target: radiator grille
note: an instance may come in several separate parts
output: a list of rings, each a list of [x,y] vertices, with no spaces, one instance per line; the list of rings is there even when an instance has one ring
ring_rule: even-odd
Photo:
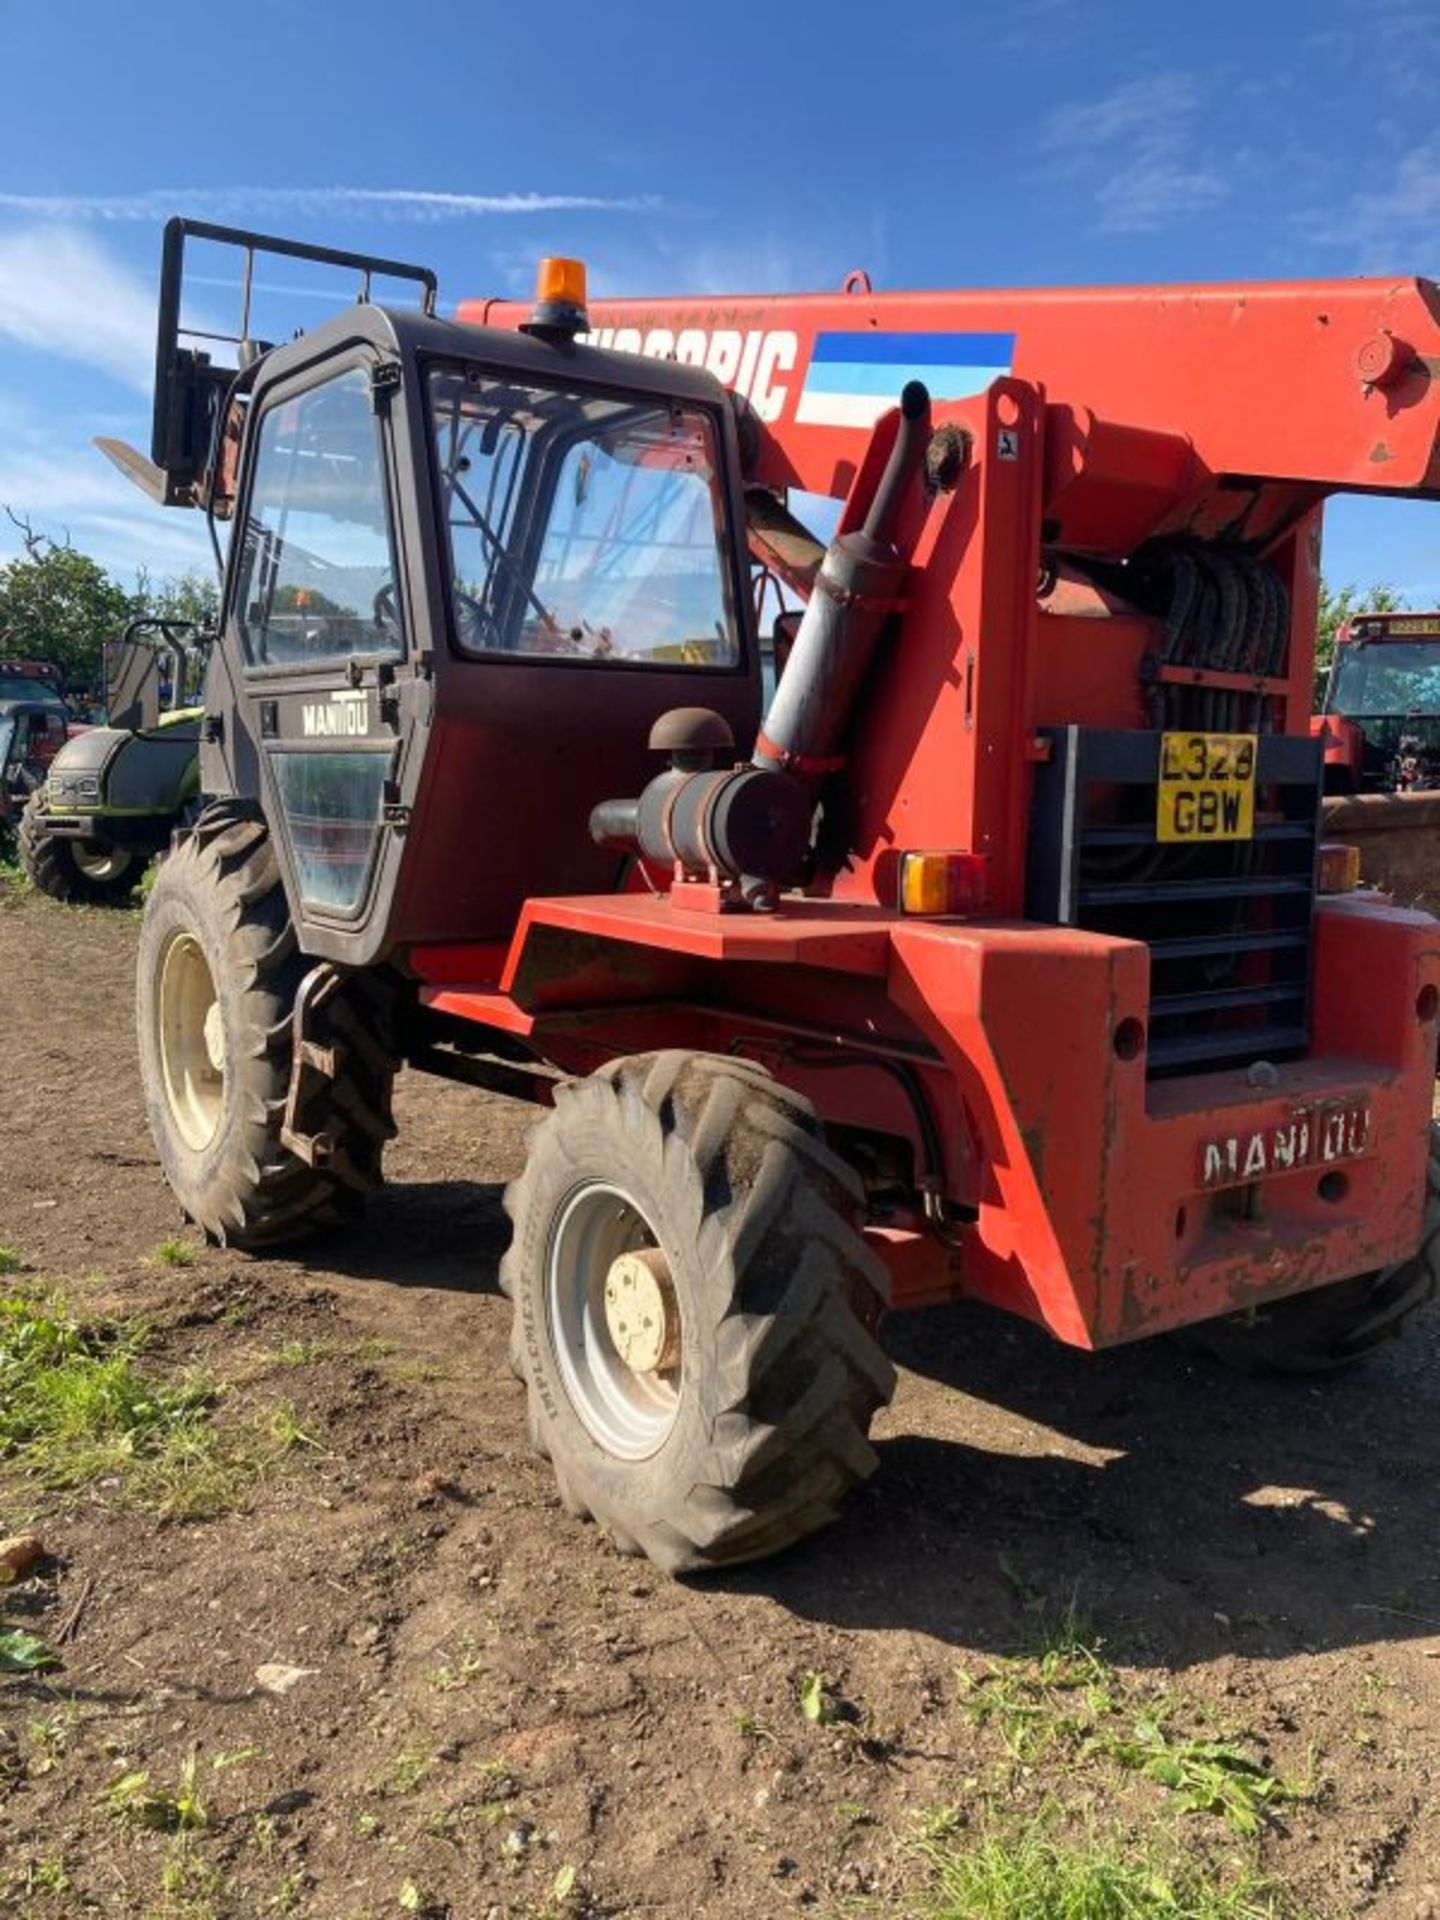
[[[1308,1046],[1311,951],[1321,772],[1321,746],[1313,740],[1273,734],[1259,736],[1254,838],[1187,845],[1161,844],[1155,834],[1161,734],[1072,727],[1048,731],[1049,759],[1038,766],[1031,826],[1027,910],[1032,918],[1146,942],[1151,953],[1148,1071],[1160,1075],[1297,1056]]]

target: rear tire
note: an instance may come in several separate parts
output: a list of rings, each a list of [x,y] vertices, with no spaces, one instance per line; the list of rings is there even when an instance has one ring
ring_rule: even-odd
[[[101,848],[94,842],[78,843],[71,837],[53,832],[43,805],[43,789],[37,789],[27,800],[18,826],[17,843],[21,867],[38,891],[63,902],[113,905],[128,902],[140,877],[142,862],[126,848]],[[94,850],[89,872],[76,858],[78,844]]]
[[[501,1267],[501,1284],[514,1303],[512,1361],[528,1387],[531,1438],[552,1463],[565,1506],[599,1521],[623,1551],[642,1553],[670,1573],[720,1567],[770,1555],[832,1520],[844,1495],[878,1464],[867,1437],[872,1416],[893,1394],[895,1375],[875,1338],[884,1271],[855,1226],[861,1191],[851,1171],[826,1146],[811,1105],[746,1061],[666,1051],[617,1061],[588,1079],[558,1088],[555,1107],[533,1136],[527,1167],[505,1196],[515,1235]],[[671,1293],[666,1355],[645,1372],[626,1366],[605,1286],[636,1249],[658,1263]]]
[[[163,1169],[186,1214],[217,1242],[248,1248],[277,1245],[354,1215],[363,1192],[380,1184],[383,1146],[394,1132],[390,1103],[394,1064],[390,1038],[391,995],[384,981],[362,974],[345,976],[325,1003],[311,1034],[335,1052],[336,1075],[306,1097],[305,1134],[325,1141],[323,1164],[311,1165],[281,1140],[294,1054],[291,1018],[298,990],[314,963],[299,951],[272,845],[264,823],[230,802],[207,809],[162,863],[146,904],[138,960],[138,1024],[141,1072],[147,1112]]]
[[[1403,1334],[1440,1288],[1440,1124],[1431,1123],[1427,1185],[1428,1195],[1420,1248],[1410,1260],[1237,1315],[1187,1328],[1182,1338],[1234,1370],[1254,1374],[1316,1375],[1341,1372],[1364,1360],[1380,1345]]]

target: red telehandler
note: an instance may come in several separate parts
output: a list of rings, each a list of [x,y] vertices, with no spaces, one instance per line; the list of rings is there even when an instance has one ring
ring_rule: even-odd
[[[837,296],[605,303],[588,311],[577,266],[546,262],[537,307],[479,301],[442,320],[424,271],[177,221],[166,232],[153,458],[122,457],[157,497],[233,519],[221,624],[207,679],[200,820],[178,840],[147,902],[138,971],[142,1074],[161,1161],[186,1211],[218,1240],[264,1247],[347,1215],[379,1176],[397,1064],[515,1093],[540,1107],[502,1270],[532,1430],[569,1507],[674,1571],[755,1559],[820,1526],[875,1461],[866,1432],[894,1382],[876,1335],[881,1312],[973,1296],[1091,1348],[1184,1328],[1240,1366],[1333,1370],[1400,1328],[1434,1292],[1440,1212],[1429,1167],[1440,925],[1345,884],[1319,837],[1322,747],[1308,732],[1321,503],[1335,491],[1440,492],[1440,294],[1426,281],[885,296],[856,275]],[[185,340],[178,317],[187,237],[262,251],[299,252],[420,283],[419,311],[359,303],[283,347],[240,338],[232,368]],[[775,633],[773,695],[753,607],[767,572],[805,602]],[[843,503],[826,545],[805,527],[794,489]]]

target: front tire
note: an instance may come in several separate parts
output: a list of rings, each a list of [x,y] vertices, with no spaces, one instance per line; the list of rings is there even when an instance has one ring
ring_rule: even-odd
[[[150,1125],[165,1174],[187,1215],[215,1241],[246,1248],[271,1247],[352,1215],[363,1192],[380,1184],[382,1147],[394,1132],[390,1103],[394,1064],[388,1043],[389,1005],[383,985],[366,975],[346,976],[323,1005],[321,1038],[335,1062],[334,1076],[307,1093],[306,1135],[325,1144],[313,1165],[281,1139],[294,1060],[292,1016],[297,992],[313,964],[299,950],[268,831],[263,822],[225,802],[208,809],[162,864],[144,910],[138,964],[138,1026],[142,1082]]]
[[[141,864],[131,849],[79,841],[51,830],[43,803],[43,789],[38,789],[28,797],[18,827],[17,844],[21,867],[37,890],[61,902],[113,905],[127,903],[139,878]]]
[[[1185,1330],[1185,1341],[1235,1370],[1252,1374],[1322,1375],[1343,1372],[1365,1359],[1380,1345],[1403,1334],[1440,1289],[1440,1124],[1431,1123],[1427,1199],[1420,1247],[1412,1258],[1381,1270]]]
[[[585,1080],[557,1088],[555,1109],[536,1131],[525,1171],[505,1195],[515,1232],[500,1277],[515,1306],[511,1359],[527,1386],[531,1439],[550,1460],[566,1507],[597,1519],[623,1550],[642,1553],[670,1572],[722,1567],[769,1555],[829,1522],[847,1491],[878,1464],[867,1437],[872,1414],[892,1397],[895,1373],[875,1340],[883,1269],[854,1225],[860,1186],[826,1145],[811,1106],[747,1061],[671,1051],[618,1061]]]

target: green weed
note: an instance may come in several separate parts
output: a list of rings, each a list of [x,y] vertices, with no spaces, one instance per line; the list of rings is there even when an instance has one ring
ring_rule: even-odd
[[[824,1727],[835,1719],[835,1703],[832,1691],[833,1683],[828,1675],[817,1671],[805,1671],[799,1677],[796,1684],[798,1705],[804,1718],[812,1724]]]
[[[1183,1811],[1211,1813],[1222,1818],[1238,1833],[1254,1835],[1266,1822],[1273,1807],[1314,1797],[1315,1786],[1284,1780],[1234,1741],[1202,1739],[1173,1734],[1155,1717],[1141,1713],[1124,1734],[1107,1733],[1093,1740],[1087,1749],[1104,1753],[1120,1764],[1171,1790]]]
[[[46,1894],[58,1897],[67,1896],[73,1892],[73,1884],[61,1856],[48,1856],[26,1864],[21,1886],[26,1895]]]
[[[14,1248],[7,1245],[0,1245],[0,1276],[7,1276],[19,1271],[24,1264],[21,1254]]]
[[[186,1834],[206,1830],[211,1818],[201,1792],[201,1770],[198,1754],[192,1750],[181,1766],[178,1784],[172,1789],[155,1784],[148,1770],[132,1770],[121,1775],[105,1792],[101,1800],[109,1813],[130,1829]],[[207,1772],[212,1776],[243,1764],[255,1756],[257,1749],[249,1748],[230,1753],[221,1752],[210,1757]]]
[[[476,1646],[473,1636],[467,1633],[461,1636],[456,1657],[426,1672],[424,1676],[427,1684],[437,1692],[448,1692],[463,1689],[484,1672],[484,1662]]]
[[[1099,1722],[1116,1711],[1118,1682],[1112,1668],[1101,1658],[1097,1645],[1086,1645],[1067,1627],[1037,1658],[1003,1660],[978,1678],[960,1676],[969,1690],[968,1713],[975,1725],[996,1725],[1011,1756],[1030,1764],[1058,1745],[1077,1746],[1093,1733]]]
[[[36,1636],[18,1628],[0,1628],[0,1672],[32,1673],[59,1664],[56,1655]]]
[[[411,1793],[428,1777],[435,1764],[435,1754],[432,1748],[422,1743],[412,1742],[401,1749],[375,1783],[375,1791],[391,1795],[403,1795]]]
[[[102,1795],[104,1807],[119,1823],[130,1829],[177,1833],[203,1831],[210,1822],[197,1782],[198,1761],[193,1753],[184,1761],[178,1786],[171,1790],[154,1783],[148,1770],[131,1770],[121,1775]]]

